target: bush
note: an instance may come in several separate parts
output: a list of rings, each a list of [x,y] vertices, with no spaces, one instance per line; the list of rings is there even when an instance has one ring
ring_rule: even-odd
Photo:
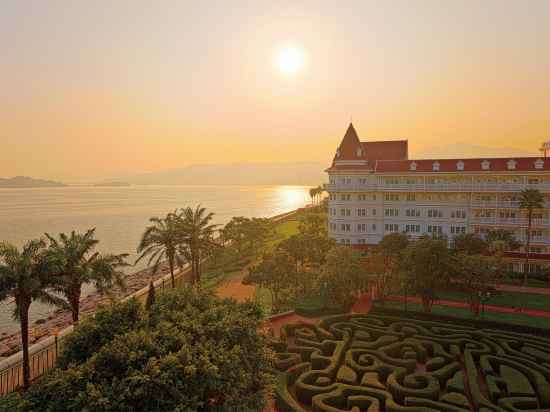
[[[117,334],[109,340],[102,336],[98,339],[98,327],[89,335],[98,342],[102,339],[106,342],[82,363],[70,362],[67,370],[56,369],[46,375],[24,395],[24,406],[21,411],[65,412],[83,410],[102,412],[131,411],[185,411],[208,410],[253,412],[263,409],[267,390],[270,386],[270,359],[267,349],[267,337],[258,333],[262,315],[260,308],[252,303],[239,304],[231,300],[218,300],[208,293],[189,288],[168,292],[157,300],[147,317],[145,313],[137,327],[124,333]]]
[[[98,311],[94,317],[81,321],[79,325],[75,327],[75,330],[64,338],[61,352],[58,362],[58,367],[66,368],[72,363],[80,364],[88,359],[106,343],[110,341],[116,336],[137,328],[142,318],[142,311],[140,303],[135,299],[131,299],[126,302],[117,304],[108,309]]]

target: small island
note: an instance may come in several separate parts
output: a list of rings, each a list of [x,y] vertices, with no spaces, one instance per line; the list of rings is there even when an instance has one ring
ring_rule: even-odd
[[[48,180],[36,179],[30,177],[22,176],[17,176],[12,178],[0,178],[0,188],[30,188],[53,187],[62,187],[66,186],[65,184],[60,182]]]
[[[126,182],[118,181],[109,181],[107,182],[101,182],[94,185],[96,187],[125,187],[130,186],[130,183]]]

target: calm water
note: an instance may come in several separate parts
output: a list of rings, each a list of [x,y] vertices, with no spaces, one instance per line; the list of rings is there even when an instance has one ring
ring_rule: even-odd
[[[52,234],[74,230],[82,231],[95,227],[97,237],[100,241],[98,250],[116,253],[130,253],[132,263],[135,258],[135,249],[150,216],[162,216],[176,208],[200,204],[215,213],[215,223],[225,223],[233,216],[266,217],[286,212],[305,205],[309,200],[308,187],[298,186],[156,186],[104,187],[75,187],[28,189],[0,189],[0,241],[7,241],[21,246],[26,240],[39,237],[45,232]],[[0,332],[12,332],[19,326],[11,320],[11,304],[3,301],[0,305]],[[46,315],[55,309],[35,302],[31,306],[31,322]]]

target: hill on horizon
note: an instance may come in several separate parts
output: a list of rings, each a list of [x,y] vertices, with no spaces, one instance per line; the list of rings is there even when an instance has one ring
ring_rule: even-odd
[[[180,168],[116,178],[129,183],[146,185],[151,184],[176,185],[196,184],[203,185],[313,185],[319,185],[327,180],[325,170],[329,165],[323,162],[300,162],[282,163],[246,163],[224,164],[198,164]]]
[[[30,177],[24,176],[16,176],[11,178],[0,178],[0,188],[25,188],[48,187],[62,187],[66,186],[65,184],[57,181],[39,179],[35,179]]]

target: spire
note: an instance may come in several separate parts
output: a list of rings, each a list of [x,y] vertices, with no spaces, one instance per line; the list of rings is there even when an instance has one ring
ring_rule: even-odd
[[[358,136],[356,131],[351,121],[347,130],[339,146],[337,153],[336,160],[356,160],[365,158],[365,154]]]

